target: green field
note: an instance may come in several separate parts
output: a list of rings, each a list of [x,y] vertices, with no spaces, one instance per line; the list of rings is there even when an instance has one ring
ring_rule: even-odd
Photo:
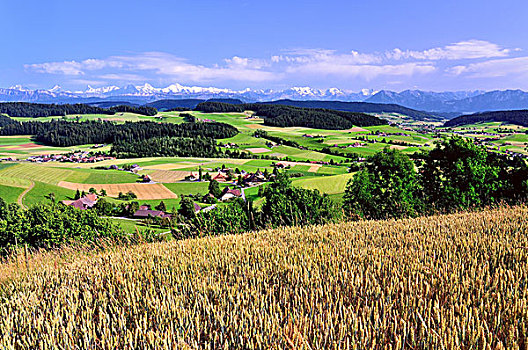
[[[331,194],[336,194],[343,193],[345,189],[347,183],[354,175],[350,173],[346,173],[348,174],[337,175],[329,177],[323,177],[303,178],[294,180],[293,183],[296,186],[309,189],[316,189],[324,193]]]
[[[38,204],[44,201],[47,201],[46,196],[52,192],[55,196],[56,201],[67,200],[72,200],[75,194],[75,191],[69,190],[61,187],[46,183],[36,181],[34,187],[24,196],[23,200],[23,204],[27,206],[34,205]]]
[[[4,185],[0,185],[0,198],[1,198],[8,203],[12,203],[16,202],[18,197],[25,190],[24,188],[8,186]]]
[[[207,119],[230,124],[238,128],[240,133],[232,138],[219,140],[220,143],[236,143],[240,149],[261,156],[272,156],[296,162],[286,171],[304,175],[293,180],[294,185],[320,190],[339,200],[351,175],[348,171],[347,157],[368,157],[388,146],[409,153],[430,149],[438,136],[450,136],[455,134],[482,140],[494,135],[493,139],[484,143],[496,152],[515,152],[528,154],[528,128],[499,123],[476,124],[444,130],[439,123],[415,122],[401,115],[380,115],[402,126],[387,125],[343,130],[327,130],[297,127],[286,128],[265,126],[261,119],[249,118],[245,113],[203,113],[191,111],[199,119]],[[43,200],[45,195],[53,191],[59,200],[72,196],[72,191],[56,185],[61,181],[89,184],[118,184],[137,183],[139,176],[128,172],[113,170],[98,170],[93,167],[129,164],[137,164],[143,168],[138,174],[152,174],[161,170],[170,175],[170,171],[196,173],[200,167],[205,172],[215,173],[216,169],[223,167],[249,172],[272,170],[276,160],[254,159],[218,159],[202,158],[157,157],[151,158],[109,160],[94,164],[58,163],[33,164],[25,162],[9,163],[0,163],[0,184],[3,196],[10,202],[16,199],[20,193],[34,182],[35,186],[23,199],[24,204],[33,204]],[[22,159],[30,155],[69,152],[73,150],[90,150],[92,145],[83,145],[70,148],[57,148],[33,144],[31,136],[0,137],[0,155],[15,156]],[[159,122],[182,123],[183,119],[178,112],[160,112],[156,117],[148,117],[130,113],[119,113],[115,115],[81,115],[80,120],[104,119],[117,122],[148,120]],[[208,183],[195,183],[177,182],[164,184],[168,189],[179,196],[189,194],[206,194]],[[282,145],[270,146],[267,140],[252,136],[257,129],[265,130],[270,135],[297,142],[303,149]],[[246,190],[247,197],[259,202],[256,188]],[[320,152],[325,147],[347,155],[343,157]],[[179,198],[164,200],[168,207],[179,207]],[[337,162],[344,165],[319,164],[313,167],[305,161]],[[438,128],[436,134],[426,130],[423,126],[434,126]],[[159,200],[142,201],[154,205],[159,204]],[[15,118],[22,121],[35,120],[34,118]],[[66,116],[71,120],[76,120],[78,116]],[[47,120],[64,117],[37,118]],[[102,150],[109,150],[109,145]]]

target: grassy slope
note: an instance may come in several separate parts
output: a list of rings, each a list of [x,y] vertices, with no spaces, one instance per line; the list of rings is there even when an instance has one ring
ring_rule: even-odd
[[[293,185],[305,188],[312,189],[317,189],[324,193],[331,194],[335,194],[344,193],[346,185],[349,179],[353,178],[353,174],[348,173],[346,174],[337,175],[329,177],[317,177],[303,178],[297,179],[293,181]]]
[[[528,320],[526,284],[528,263],[528,232],[526,224],[527,207],[394,221],[378,221],[271,230],[236,236],[226,236],[115,248],[104,252],[87,254],[74,250],[37,255],[30,258],[28,273],[23,262],[0,265],[2,302],[0,309],[1,346],[8,348],[16,341],[28,348],[35,348],[42,344],[58,348],[91,347],[96,342],[100,348],[295,348],[326,349],[345,343],[351,348],[399,348],[404,344],[410,348],[484,348],[484,342],[492,348],[511,348],[526,335],[524,326]]]
[[[1,198],[8,203],[14,203],[16,202],[18,197],[24,190],[24,188],[8,186],[4,185],[0,185],[0,198]]]

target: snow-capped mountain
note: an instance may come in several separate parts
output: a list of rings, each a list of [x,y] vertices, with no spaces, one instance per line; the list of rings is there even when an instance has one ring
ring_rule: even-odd
[[[142,85],[134,85],[130,84],[122,87],[114,86],[95,87],[89,86],[84,90],[78,91],[66,91],[57,85],[48,90],[32,90],[19,86],[15,86],[0,90],[0,101],[52,102],[61,103],[78,101],[82,102],[87,99],[91,100],[95,98],[128,100],[148,102],[161,99],[196,98],[206,99],[213,98],[238,98],[248,102],[265,101],[276,99],[294,99],[311,100],[315,99],[330,100],[361,101],[373,95],[376,91],[365,89],[359,92],[353,92],[336,88],[322,89],[316,89],[309,87],[294,87],[283,90],[264,89],[253,89],[233,90],[225,88],[190,86],[185,86],[177,83],[161,88],[154,87],[146,82]]]
[[[384,90],[378,91],[370,89],[363,89],[356,92],[337,88],[319,89],[308,87],[293,87],[281,90],[267,89],[250,89],[234,90],[225,88],[190,86],[186,86],[176,83],[159,88],[146,83],[142,85],[110,86],[97,87],[87,86],[86,90],[76,91],[67,91],[57,85],[48,90],[42,89],[33,90],[17,85],[7,88],[0,88],[0,102],[18,101],[23,102],[58,103],[91,103],[101,101],[116,101],[143,104],[158,100],[183,99],[195,99],[228,98],[237,99],[247,102],[256,102],[280,100],[309,100],[384,103],[396,104],[409,108],[433,112],[446,113],[465,113],[492,110],[511,109],[528,109],[528,93],[520,90],[492,91],[488,92],[480,91],[432,92],[417,90],[407,90],[400,92]]]

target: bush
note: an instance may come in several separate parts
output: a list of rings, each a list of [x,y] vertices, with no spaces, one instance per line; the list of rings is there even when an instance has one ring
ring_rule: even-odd
[[[52,248],[71,243],[93,243],[100,238],[108,238],[117,239],[123,237],[123,233],[121,229],[110,221],[102,218],[96,210],[81,210],[61,204],[50,203],[33,206],[26,210],[22,209],[15,204],[11,204],[0,208],[0,247],[7,247],[26,244],[31,247],[44,248]]]

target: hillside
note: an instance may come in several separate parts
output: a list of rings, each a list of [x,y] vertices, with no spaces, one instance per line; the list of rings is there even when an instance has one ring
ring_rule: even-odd
[[[513,110],[509,111],[499,111],[480,113],[460,116],[450,120],[443,125],[447,127],[452,127],[473,124],[478,123],[499,122],[503,122],[523,126],[528,126],[528,110]]]
[[[264,118],[264,124],[269,126],[282,127],[302,127],[333,130],[341,130],[351,128],[354,126],[369,126],[386,125],[388,122],[375,116],[362,113],[348,112],[318,108],[304,108],[285,105],[261,104],[255,103],[237,104],[233,104],[217,102],[204,102],[197,105],[195,110],[207,113],[228,113],[230,112],[241,113],[245,111],[253,111],[258,116]]]
[[[121,247],[97,253],[86,254],[76,249],[38,254],[25,261],[0,264],[1,291],[3,299],[0,309],[1,346],[7,348],[16,343],[26,348],[36,348],[43,343],[52,348],[297,348],[326,349],[340,346],[348,348],[512,348],[527,341],[525,325],[528,320],[526,287],[528,266],[528,233],[526,223],[528,207],[516,207],[470,213],[393,221],[375,221],[270,230],[247,234]]]
[[[400,105],[394,104],[360,102],[325,101],[302,101],[286,100],[288,99],[269,102],[263,102],[263,104],[274,104],[308,108],[319,108],[343,111],[361,113],[373,113],[377,114],[386,113],[396,113],[406,115],[415,120],[422,121],[432,120],[437,121],[444,119],[436,114],[416,110],[404,107]]]

